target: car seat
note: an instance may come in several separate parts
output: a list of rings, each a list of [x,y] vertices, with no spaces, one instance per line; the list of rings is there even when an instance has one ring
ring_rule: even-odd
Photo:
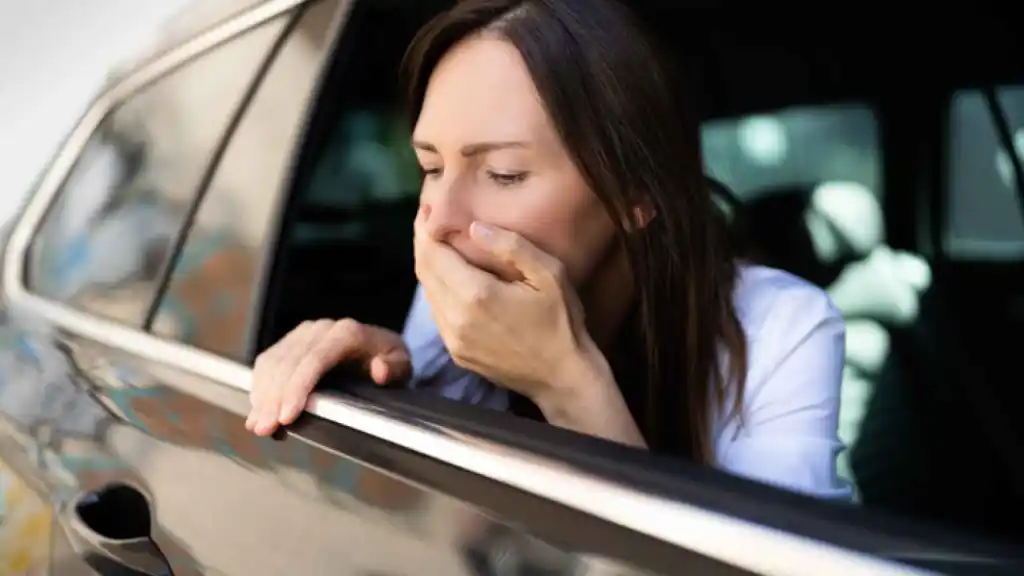
[[[802,186],[793,186],[760,191],[746,204],[746,235],[758,261],[800,276],[827,290],[847,322],[846,363],[844,367],[839,434],[849,449],[839,457],[839,472],[862,491],[866,482],[871,487],[870,472],[853,470],[850,456],[864,440],[863,433],[869,405],[879,404],[875,397],[898,391],[900,383],[881,384],[883,368],[893,354],[892,331],[913,321],[917,317],[919,294],[929,285],[928,265],[918,256],[893,250],[884,243],[882,210],[874,194],[864,186],[850,182],[823,182]],[[908,421],[900,405],[884,405],[883,412],[899,412],[899,417],[885,418],[885,433],[890,439],[885,448],[886,456],[906,462],[907,453],[915,451],[913,445],[901,446],[895,438],[913,436],[909,431],[896,429]],[[873,462],[889,460],[877,455]]]

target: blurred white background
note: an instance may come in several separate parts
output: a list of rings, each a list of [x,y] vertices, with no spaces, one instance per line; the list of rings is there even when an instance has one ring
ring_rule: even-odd
[[[188,0],[35,0],[30,1],[0,0],[0,223],[6,221],[27,190],[103,84],[108,70],[120,61],[130,57],[147,45],[159,24],[186,4]]]

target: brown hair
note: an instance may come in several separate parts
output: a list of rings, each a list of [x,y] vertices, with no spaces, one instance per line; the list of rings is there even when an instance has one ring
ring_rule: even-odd
[[[669,70],[631,12],[614,0],[463,0],[425,25],[414,38],[404,61],[413,121],[419,115],[430,74],[447,51],[462,40],[479,32],[498,34],[514,45],[522,56],[551,119],[569,153],[615,223],[631,222],[632,207],[639,201],[647,202],[655,209],[655,218],[642,230],[618,229],[636,281],[638,299],[631,323],[637,334],[625,334],[624,362],[613,362],[616,378],[632,413],[652,449],[708,464],[714,459],[710,433],[712,415],[732,399],[731,411],[740,417],[746,371],[746,340],[732,303],[738,268],[726,225],[714,207],[703,175],[698,123],[693,108],[683,99],[685,92],[671,89]],[[718,362],[724,349],[728,370],[724,373]]]

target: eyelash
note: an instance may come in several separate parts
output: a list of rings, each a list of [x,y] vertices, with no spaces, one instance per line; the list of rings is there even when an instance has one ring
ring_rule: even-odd
[[[508,187],[523,182],[528,176],[528,172],[522,172],[507,174],[490,171],[486,175],[497,185],[503,187]],[[441,174],[441,169],[423,169],[422,171],[424,178],[436,177]]]
[[[507,174],[500,173],[489,171],[488,173],[488,177],[499,186],[504,187],[512,186],[516,184],[520,183],[526,179],[528,173],[522,172]]]

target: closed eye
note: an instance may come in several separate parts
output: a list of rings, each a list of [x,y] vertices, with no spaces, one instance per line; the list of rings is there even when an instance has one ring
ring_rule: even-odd
[[[527,178],[528,174],[527,172],[505,173],[490,171],[487,176],[499,186],[511,186],[522,182]]]

